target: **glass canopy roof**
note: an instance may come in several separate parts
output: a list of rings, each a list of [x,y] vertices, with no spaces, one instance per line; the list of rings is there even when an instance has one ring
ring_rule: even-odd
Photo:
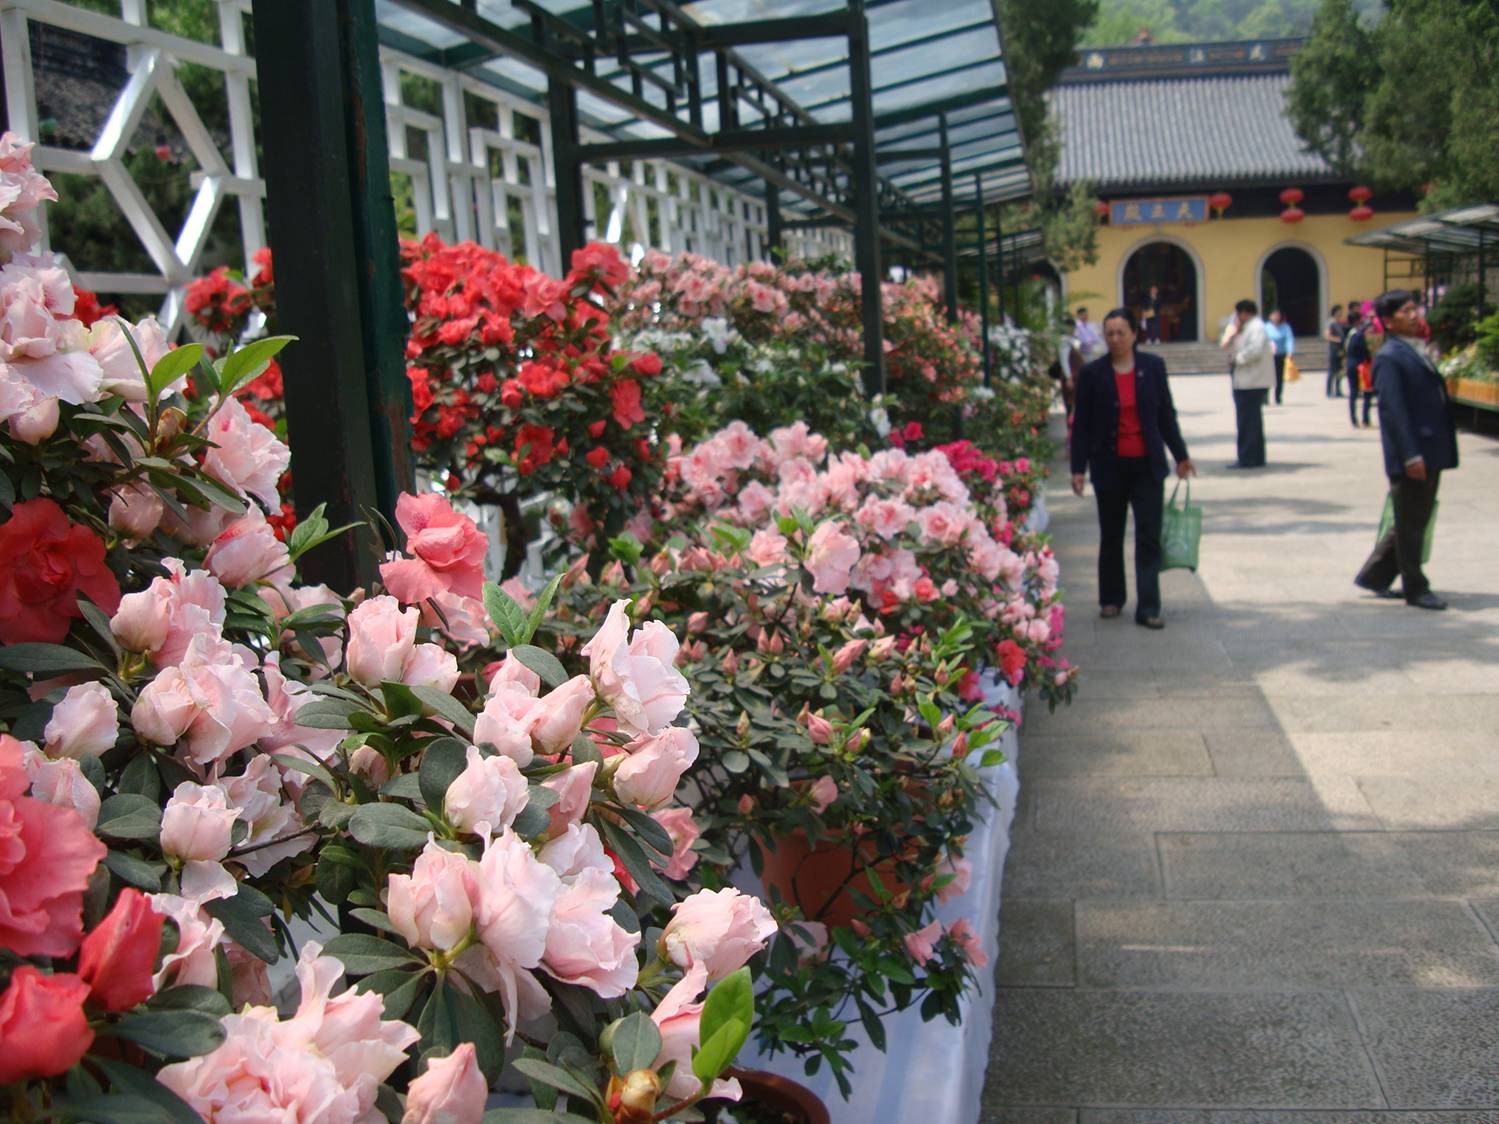
[[[914,206],[934,205],[941,199],[940,113],[945,110],[955,199],[960,206],[1024,197],[1029,189],[991,0],[864,0],[870,35],[871,98],[882,181]],[[474,77],[539,102],[546,101],[546,75],[540,67],[474,42],[441,18],[445,9],[461,7],[520,39],[535,42],[532,27],[536,9],[583,33],[595,33],[595,18],[618,19],[622,10],[637,27],[654,26],[664,10],[684,15],[703,28],[842,12],[845,0],[693,0],[679,8],[657,0],[375,0],[383,41],[427,61],[459,67]],[[849,121],[852,114],[847,38],[832,35],[734,47],[738,60],[801,110],[800,120],[830,125]],[[577,107],[586,123],[617,141],[669,137],[672,131],[599,94],[580,88]],[[717,152],[672,157],[749,193],[763,194],[764,180]],[[716,69],[710,52],[696,56],[703,131],[717,132],[722,117]],[[660,78],[659,88],[675,85],[676,60],[666,45],[652,50],[648,42],[631,50],[631,62]],[[607,50],[599,52],[595,77],[624,94],[640,87]],[[736,102],[738,126],[751,129],[765,117],[742,98]],[[783,193],[784,207],[805,216],[816,209]],[[664,98],[647,83],[642,96],[666,113]]]
[[[1428,254],[1476,255],[1490,249],[1499,251],[1499,204],[1486,203],[1471,205],[1434,213],[1346,239],[1349,244],[1391,250],[1421,256]]]

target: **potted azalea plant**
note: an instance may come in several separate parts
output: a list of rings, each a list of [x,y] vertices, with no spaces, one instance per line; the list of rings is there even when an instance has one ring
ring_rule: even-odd
[[[537,639],[556,583],[525,610],[483,575],[480,531],[438,496],[404,496],[397,510],[403,533],[370,590],[344,593],[298,581],[300,556],[340,533],[314,511],[291,532],[269,523],[289,452],[240,400],[288,340],[270,338],[210,360],[198,344],[169,350],[152,323],[83,322],[68,275],[45,255],[25,254],[1,267],[0,380],[0,816],[9,838],[0,878],[8,910],[0,929],[0,1097],[11,1119],[230,1119],[318,1111],[325,1120],[527,1120],[525,1110],[488,1109],[489,1089],[506,1070],[526,1083],[536,1104],[564,1118],[608,1122],[677,1119],[706,1098],[737,1095],[728,1070],[755,1017],[747,965],[776,930],[764,907],[734,890],[700,889],[668,803],[690,758],[690,732],[675,723],[692,686],[674,667],[678,640],[658,621],[631,633],[613,616],[585,644],[599,671],[569,677]],[[14,138],[0,139],[0,230],[25,237],[50,189]],[[271,968],[294,960],[297,990],[273,995]],[[294,949],[292,922],[319,925],[322,935]],[[649,773],[649,801],[630,782]]]

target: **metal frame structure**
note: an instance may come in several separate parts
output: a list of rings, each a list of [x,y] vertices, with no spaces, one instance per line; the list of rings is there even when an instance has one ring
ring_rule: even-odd
[[[1384,250],[1384,288],[1389,289],[1392,276],[1408,281],[1420,277],[1422,290],[1430,290],[1437,277],[1453,278],[1468,271],[1464,266],[1471,261],[1477,287],[1477,316],[1482,317],[1489,304],[1487,274],[1491,268],[1499,264],[1493,257],[1499,250],[1499,203],[1478,203],[1434,213],[1348,238],[1346,244]],[[1404,265],[1404,273],[1392,273],[1392,265]]]

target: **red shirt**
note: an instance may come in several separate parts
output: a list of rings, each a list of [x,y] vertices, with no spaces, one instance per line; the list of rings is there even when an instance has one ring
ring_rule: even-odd
[[[1126,372],[1114,372],[1120,405],[1117,453],[1120,458],[1147,456],[1139,415],[1136,397],[1136,372],[1132,369]]]

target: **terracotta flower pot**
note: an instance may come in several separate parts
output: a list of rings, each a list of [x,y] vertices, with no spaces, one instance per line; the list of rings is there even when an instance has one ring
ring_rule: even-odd
[[[850,890],[856,890],[872,898],[873,888],[863,868],[872,864],[886,890],[897,894],[907,888],[895,877],[895,857],[874,861],[878,853],[873,840],[862,840],[856,847],[845,840],[824,839],[812,846],[803,832],[796,831],[775,841],[773,848],[758,843],[762,857],[762,882],[768,892],[772,888],[778,891],[782,900],[797,905],[806,920],[818,921],[832,927],[846,927],[859,911]]]
[[[790,1079],[766,1071],[732,1068],[724,1075],[736,1078],[744,1091],[739,1105],[758,1107],[780,1115],[785,1124],[830,1124],[830,1114],[822,1100],[804,1086]]]

